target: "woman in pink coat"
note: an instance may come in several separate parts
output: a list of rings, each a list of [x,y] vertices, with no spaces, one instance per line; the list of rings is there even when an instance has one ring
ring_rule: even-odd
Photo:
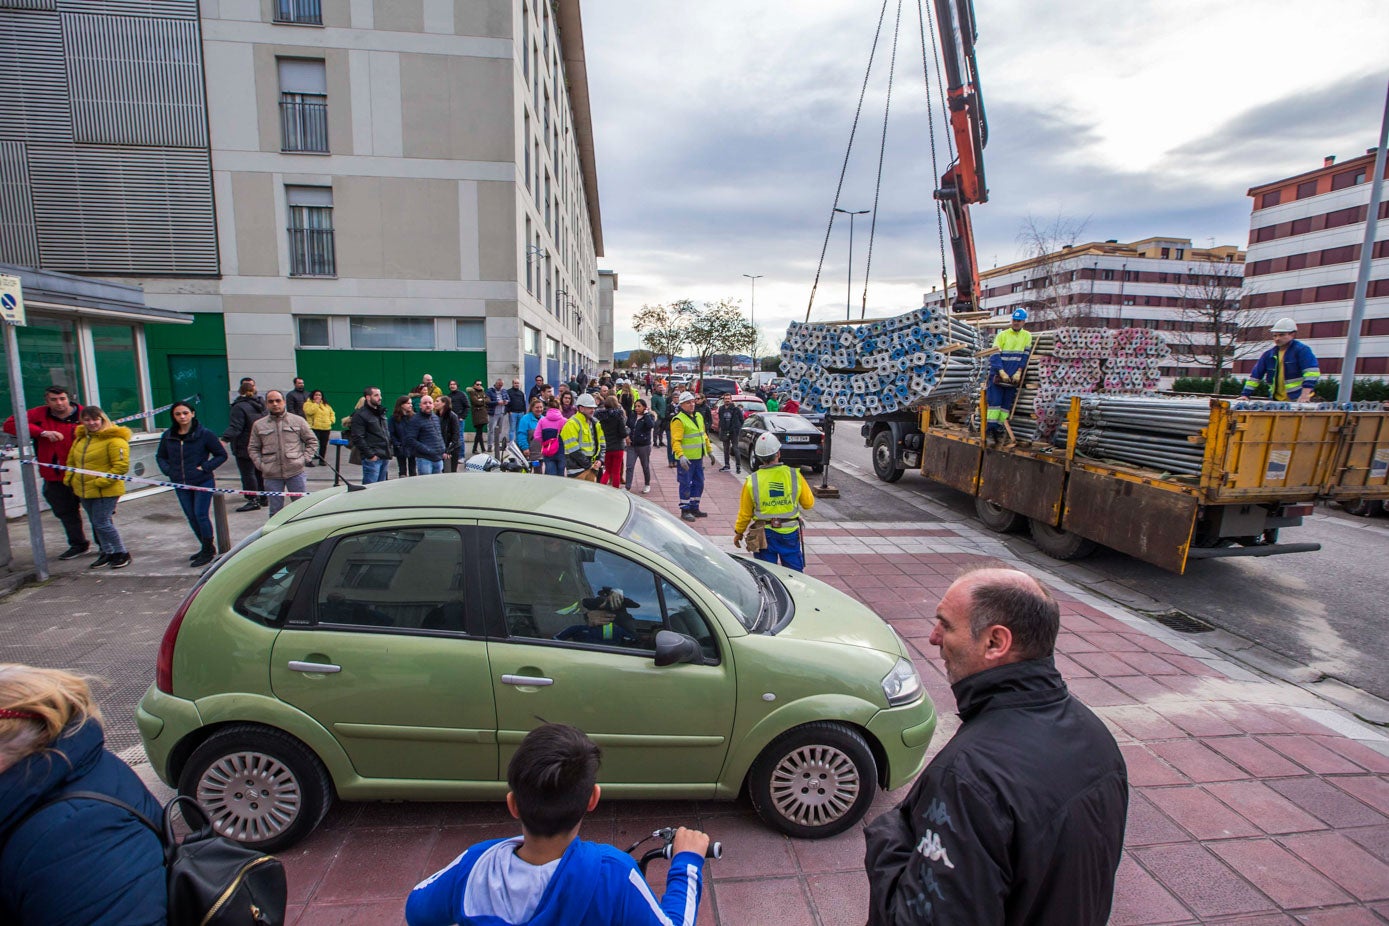
[[[567,420],[561,411],[559,405],[552,401],[538,422],[531,439],[534,444],[540,447],[540,457],[543,473],[549,475],[564,476],[564,455],[560,433]]]

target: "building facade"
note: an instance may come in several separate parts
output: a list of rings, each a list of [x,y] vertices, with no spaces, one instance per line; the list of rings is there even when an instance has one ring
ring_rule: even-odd
[[[11,63],[0,75],[0,261],[141,283],[150,307],[193,314],[191,329],[149,337],[150,373],[157,397],[168,397],[192,379],[216,396],[247,374],[263,388],[288,385],[297,373],[349,410],[365,384],[404,393],[428,372],[438,381],[562,375],[598,363],[600,219],[578,0],[201,0],[0,0],[0,50]]]
[[[1364,155],[1339,164],[1330,156],[1315,170],[1251,188],[1252,209],[1246,274],[1255,291],[1251,302],[1271,318],[1288,316],[1298,324],[1298,338],[1307,343],[1318,357],[1321,373],[1342,376],[1355,285],[1364,242],[1375,148]],[[1389,375],[1389,201],[1380,206],[1356,374],[1382,377]]]
[[[1228,337],[1234,337],[1247,310],[1242,303],[1245,255],[1239,248],[1229,245],[1196,248],[1188,238],[1157,237],[1124,244],[1115,240],[1082,244],[986,271],[980,275],[980,309],[1004,316],[1021,307],[1030,311],[1029,329],[1043,331],[1064,325],[1153,328],[1164,332],[1175,352],[1161,371],[1163,378],[1212,375],[1212,327],[1219,322]],[[924,305],[938,307],[947,304],[938,290],[925,295]],[[1242,346],[1240,350],[1248,354],[1253,346]]]

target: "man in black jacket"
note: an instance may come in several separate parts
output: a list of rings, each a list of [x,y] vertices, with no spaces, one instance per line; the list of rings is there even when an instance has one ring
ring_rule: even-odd
[[[304,403],[308,400],[309,394],[305,389],[305,384],[302,378],[296,377],[293,381],[293,389],[285,393],[286,411],[292,414],[303,416]]]
[[[362,469],[361,484],[366,485],[388,479],[388,465],[393,455],[389,434],[387,416],[382,405],[382,396],[379,387],[368,387],[364,392],[364,401],[351,417],[349,441],[360,457]]]
[[[1126,767],[1112,734],[1092,712],[1069,694],[1053,661],[1060,609],[1047,590],[1033,578],[1012,569],[990,568],[970,572],[955,581],[940,602],[930,642],[938,647],[960,711],[961,727],[927,767],[903,803],[868,826],[866,864],[870,887],[870,924],[970,924],[1002,926],[1102,926],[1108,920],[1123,841],[1128,799]]]
[[[514,442],[519,429],[520,418],[526,413],[528,400],[526,394],[522,389],[520,379],[514,379],[511,388],[506,391],[507,399],[507,412],[509,416],[509,433]],[[497,448],[498,452],[505,450],[507,446],[503,445]]]
[[[745,417],[743,409],[733,401],[732,393],[724,393],[717,412],[718,432],[722,444],[724,463],[720,471],[728,471],[730,467],[730,455],[737,472],[741,474],[741,461],[737,454],[737,442]]]
[[[229,414],[229,425],[220,438],[230,444],[237,463],[243,490],[248,493],[257,493],[264,490],[263,477],[252,461],[249,451],[249,443],[254,423],[267,414],[265,401],[256,394],[256,384],[253,378],[247,377],[241,379],[237,398],[233,401]],[[257,494],[247,494],[245,503],[236,512],[254,511],[267,505],[265,497]]]

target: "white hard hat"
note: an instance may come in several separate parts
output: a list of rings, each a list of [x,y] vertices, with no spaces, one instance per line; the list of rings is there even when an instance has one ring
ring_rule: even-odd
[[[497,469],[500,465],[498,461],[492,456],[486,453],[478,453],[468,458],[465,462],[465,470],[471,472],[489,472]]]
[[[763,433],[755,440],[753,451],[758,458],[768,460],[776,456],[780,451],[782,446],[777,437],[770,433]]]
[[[1270,330],[1274,333],[1290,333],[1295,332],[1297,327],[1295,321],[1288,317],[1284,317],[1277,320]]]
[[[685,391],[679,397],[677,404],[682,405],[687,402],[692,402],[696,401],[694,396],[691,392]]]
[[[583,408],[597,408],[597,402],[591,394],[585,393],[578,397],[576,401],[576,406]]]

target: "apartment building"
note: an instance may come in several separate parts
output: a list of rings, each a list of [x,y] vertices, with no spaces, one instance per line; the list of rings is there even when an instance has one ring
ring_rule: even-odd
[[[1056,251],[989,270],[980,274],[979,308],[1004,316],[1021,307],[1030,311],[1029,329],[1040,332],[1063,325],[1112,327],[1150,327],[1164,332],[1175,349],[1172,357],[1161,371],[1164,378],[1210,375],[1212,367],[1210,345],[1216,319],[1231,336],[1246,312],[1242,306],[1245,253],[1233,245],[1194,247],[1190,238],[1156,237],[1128,243],[1111,240],[1064,247]],[[923,297],[927,306],[946,304],[938,289]]]
[[[140,283],[149,307],[192,314],[191,327],[144,332],[156,400],[195,391],[221,399],[242,375],[254,376],[263,390],[302,376],[347,409],[368,383],[402,393],[428,372],[439,381],[564,375],[598,363],[601,228],[579,4],[569,0],[0,0],[0,261]],[[220,400],[203,411],[215,426]]]
[[[1252,207],[1246,276],[1255,290],[1251,303],[1269,317],[1291,317],[1298,325],[1298,335],[1317,355],[1322,374],[1342,375],[1355,285],[1365,237],[1375,148],[1342,164],[1328,156],[1318,169],[1250,188]],[[1359,351],[1355,374],[1384,377],[1389,371],[1389,202],[1381,203]]]

